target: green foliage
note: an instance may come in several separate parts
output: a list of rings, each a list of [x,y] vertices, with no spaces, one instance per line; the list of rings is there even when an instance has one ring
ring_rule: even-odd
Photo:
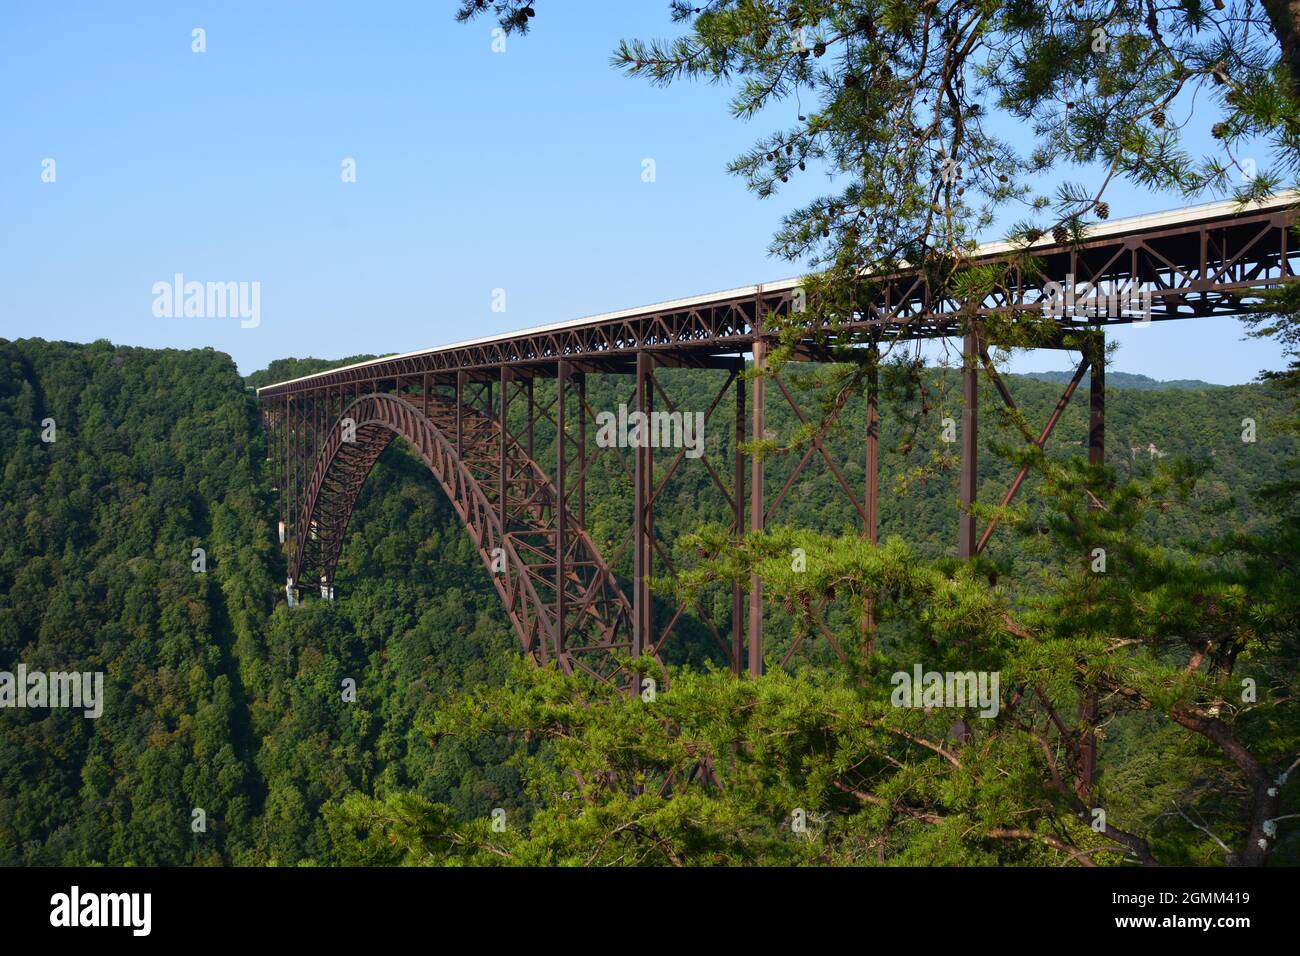
[[[431,718],[442,698],[462,685],[499,680],[516,651],[498,600],[476,565],[472,547],[450,508],[414,458],[394,448],[382,459],[356,510],[354,539],[345,551],[349,596],[332,606],[312,602],[290,615],[279,596],[284,564],[270,519],[277,507],[256,403],[228,357],[208,350],[184,352],[0,339],[0,669],[103,670],[106,701],[97,721],[63,709],[0,711],[0,864],[165,864],[333,862],[334,857],[319,807],[349,794],[410,787],[469,816],[499,805],[521,807],[519,781],[504,764],[508,743],[430,747],[416,725]],[[275,374],[306,374],[328,362],[278,363]],[[192,548],[206,549],[208,574],[191,571]],[[342,679],[357,680],[358,703],[342,702]],[[191,832],[192,809],[206,811],[206,833]],[[41,421],[56,421],[56,442],[41,442]]]
[[[739,550],[707,527],[726,503],[702,466],[684,468],[670,481],[656,527],[697,595],[668,644],[672,680],[652,705],[520,664],[516,641],[469,540],[420,462],[399,444],[386,451],[359,499],[338,573],[339,600],[287,610],[279,596],[284,564],[270,524],[275,505],[255,401],[224,355],[24,341],[0,343],[0,665],[106,671],[105,716],[93,721],[55,709],[0,713],[0,863],[378,863],[1050,863],[1086,849],[1100,863],[1122,862],[1127,850],[1081,826],[1072,802],[1045,784],[1043,753],[1031,734],[975,719],[973,742],[950,740],[954,715],[893,709],[887,675],[920,659],[928,669],[1002,668],[1006,680],[1036,678],[1074,704],[1073,656],[1134,626],[1151,635],[1149,657],[1093,675],[1139,685],[1159,709],[1128,708],[1103,725],[1100,791],[1114,823],[1143,834],[1161,862],[1222,863],[1223,853],[1190,819],[1229,841],[1241,836],[1242,779],[1214,748],[1162,716],[1181,703],[1227,697],[1221,678],[1180,676],[1174,652],[1229,622],[1251,645],[1233,661],[1271,699],[1286,687],[1295,634],[1283,628],[1295,551],[1281,548],[1251,494],[1285,472],[1287,404],[1269,386],[1110,394],[1110,510],[1114,593],[1075,573],[1049,587],[1047,538],[1092,515],[1078,503],[1086,412],[1071,406],[1020,499],[980,567],[947,564],[956,514],[954,476],[939,469],[901,495],[882,495],[882,526],[892,539],[875,551],[857,539],[858,514],[829,469],[813,462],[776,512],[781,528]],[[893,377],[882,367],[882,487],[942,452],[940,420],[955,410],[952,372]],[[729,630],[730,575],[746,577],[753,561],[766,562],[769,675],[739,681],[712,668],[722,662],[705,620]],[[626,476],[610,453],[588,473],[588,523],[599,547],[612,554],[627,528]],[[1294,717],[1269,706],[1232,713],[1233,730],[1270,766],[1282,764],[1295,741]],[[824,441],[853,487],[860,486],[862,399],[850,393]],[[781,488],[801,456],[796,415],[781,400],[770,403],[769,485]],[[660,378],[678,408],[708,408],[726,377],[666,370]],[[726,390],[705,434],[709,459],[721,468],[734,450],[732,390]],[[1028,422],[1044,420],[1060,386],[1010,376]],[[1213,555],[1235,536],[1251,556],[1235,584],[1213,576]],[[802,597],[833,592],[822,621],[858,665],[839,664]],[[1019,462],[988,455],[980,499],[992,502]],[[590,377],[591,406],[613,408],[627,396],[614,378]],[[789,389],[805,408],[820,408],[819,380],[789,368]],[[656,626],[672,620],[682,584],[663,579],[656,589]],[[857,627],[869,589],[880,629],[871,655]],[[1028,647],[997,629],[1003,611],[1043,638]],[[989,444],[1017,448],[1019,430],[989,416]],[[1185,455],[1211,466],[1199,477],[1159,467]],[[554,429],[537,428],[538,457],[553,455]],[[1243,415],[1260,422],[1259,442],[1240,442]],[[207,549],[208,575],[189,570],[194,546]],[[792,573],[788,550],[806,548],[807,573]],[[1285,829],[1274,858],[1290,861],[1297,852]],[[1191,613],[1196,593],[1216,601],[1215,614]],[[40,421],[56,418],[58,441],[40,442]],[[192,808],[206,810],[207,833],[190,831]],[[342,702],[343,679],[357,681],[357,703]],[[793,810],[806,810],[807,831],[790,830]],[[327,364],[307,359],[280,373],[312,371]],[[908,417],[920,388],[932,409]],[[504,833],[491,828],[495,808],[506,811]],[[1101,603],[1107,614],[1095,619],[1076,610]]]
[[[775,668],[756,680],[714,670],[673,669],[668,687],[650,700],[551,670],[519,666],[506,686],[461,694],[430,727],[435,740],[510,735],[533,744],[513,757],[539,810],[496,831],[484,820],[460,821],[444,807],[401,798],[352,799],[329,812],[343,854],[357,860],[380,852],[401,863],[494,865],[1082,864],[1263,862],[1252,843],[1264,833],[1275,863],[1297,863],[1297,841],[1269,829],[1295,812],[1300,790],[1288,775],[1300,743],[1294,667],[1294,605],[1259,614],[1251,568],[1171,551],[1141,534],[1145,520],[1193,476],[1184,468],[1131,481],[1072,460],[1044,468],[1056,558],[1035,579],[991,586],[984,562],[925,561],[897,536],[877,547],[853,534],[833,539],[814,531],[778,528],[733,545],[726,527],[705,528],[685,542],[702,554],[717,554],[676,580],[683,592],[757,573],[776,600],[787,602],[803,634],[812,634],[817,597],[847,597],[859,615],[869,596],[879,628],[868,648],[856,623],[842,627],[839,640],[851,655],[835,667]],[[918,666],[930,671],[997,673],[1003,688],[1002,709],[899,706],[896,678]],[[1111,567],[1101,574],[1076,558],[1086,543],[1107,546]],[[1093,735],[1100,739],[1100,778],[1087,779],[1084,754]],[[1250,674],[1262,690],[1258,700],[1242,698],[1241,677]],[[1291,647],[1281,658],[1270,653],[1269,639],[1284,635]],[[1101,693],[1086,723],[1070,715]],[[1266,817],[1259,817],[1260,787],[1273,793]],[[807,551],[806,565],[791,566],[795,547]],[[1084,488],[1107,503],[1090,509]]]

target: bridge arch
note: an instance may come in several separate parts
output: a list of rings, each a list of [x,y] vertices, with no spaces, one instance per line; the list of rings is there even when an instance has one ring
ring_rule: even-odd
[[[546,474],[491,416],[431,395],[424,409],[396,394],[375,391],[348,402],[328,432],[314,460],[288,564],[294,588],[331,590],[348,523],[360,491],[382,452],[398,437],[405,439],[428,467],[471,537],[503,603],[523,650],[540,664],[554,660],[567,673],[581,671],[603,680],[613,680],[623,668],[612,651],[631,651],[632,607],[590,537],[566,508],[561,526],[559,497]],[[462,423],[461,454],[453,437],[458,414]]]
[[[1088,450],[1094,460],[1104,459],[1104,365],[1095,358],[1109,326],[1245,314],[1264,292],[1300,274],[1300,248],[1291,238],[1298,198],[1289,191],[1244,205],[1229,201],[1099,223],[1065,243],[1046,236],[1033,243],[1031,263],[1000,241],[970,251],[969,265],[994,267],[1003,281],[974,300],[940,275],[908,265],[871,275],[852,311],[833,318],[798,308],[801,278],[742,287],[354,363],[258,388],[281,500],[281,525],[290,535],[290,573],[311,588],[329,579],[356,491],[391,435],[402,432],[422,453],[482,547],[503,548],[511,577],[496,581],[525,648],[538,659],[556,658],[573,670],[587,649],[659,649],[686,607],[684,602],[666,623],[657,619],[649,584],[657,563],[672,569],[653,526],[666,478],[656,472],[653,449],[617,456],[632,486],[629,549],[633,570],[631,609],[578,522],[570,522],[547,478],[502,434],[497,482],[520,469],[538,494],[500,491],[495,500],[475,464],[448,450],[447,433],[462,438],[493,429],[467,407],[468,385],[492,403],[492,384],[500,380],[500,416],[508,415],[507,385],[527,392],[529,424],[549,418],[562,435],[567,381],[576,377],[579,437],[575,462],[564,440],[555,444],[558,499],[569,495],[565,467],[585,491],[585,424],[592,415],[581,393],[588,373],[636,376],[628,406],[649,414],[661,398],[671,412],[673,403],[655,379],[655,368],[744,370],[746,355],[758,370],[786,332],[795,333],[792,358],[835,362],[836,346],[877,348],[886,343],[955,338],[963,339],[958,556],[973,557],[986,546],[996,521],[979,534],[974,510],[979,482],[979,372],[987,368],[1004,403],[1016,407],[987,354],[993,322],[1032,317],[1043,347],[1075,350],[1088,338],[1087,353],[1066,390],[1071,395],[1091,366]],[[776,372],[753,376],[736,398],[735,470],[727,483],[706,464],[736,536],[765,529],[797,479],[765,491],[765,457],[743,447],[766,438],[766,400],[783,396],[804,427],[809,421]],[[746,595],[739,581],[733,585],[729,641],[708,624],[735,671],[764,672],[764,582],[751,574]],[[878,522],[879,419],[871,378],[865,439],[865,493],[861,503],[819,434],[814,434],[793,474],[819,454],[863,517],[863,533],[874,541]],[[362,444],[356,449],[324,448],[325,429],[345,403],[384,390],[419,397],[420,409],[390,405],[359,416]],[[534,411],[533,382],[555,377],[560,400]],[[1041,448],[1069,399],[1064,396],[1038,437],[1025,436]],[[431,388],[456,394],[453,404],[430,409]],[[585,567],[570,602],[567,568]],[[437,437],[420,434],[429,427],[411,414],[432,418]],[[1002,496],[1006,506],[1022,482],[1022,474]],[[1110,304],[1137,295],[1138,309]],[[468,410],[474,431],[463,435],[460,426]],[[312,488],[305,512],[302,500],[309,475]],[[489,518],[494,502],[500,515],[495,527]]]

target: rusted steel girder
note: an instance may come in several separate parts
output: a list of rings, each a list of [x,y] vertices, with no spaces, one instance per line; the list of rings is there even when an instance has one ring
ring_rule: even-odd
[[[838,334],[870,333],[881,340],[962,336],[964,314],[1042,313],[1045,287],[1073,275],[1076,281],[1111,288],[1135,282],[1151,293],[1152,321],[1238,314],[1259,291],[1294,275],[1300,260],[1287,235],[1296,211],[1281,205],[1151,228],[1148,224],[1088,239],[1076,245],[1040,241],[1029,249],[1039,266],[1009,273],[1005,283],[977,302],[960,301],[949,289],[932,288],[927,274],[914,270],[864,278],[860,312],[820,323],[804,318],[810,341],[834,341]],[[645,349],[667,358],[688,355],[749,352],[763,322],[771,328],[791,317],[796,281],[689,299],[662,307],[653,306],[544,329],[364,363],[258,389],[261,400],[305,390],[359,383],[375,390],[401,376],[475,369],[495,376],[503,365],[528,374],[552,375],[560,357],[587,364],[584,371],[625,371]],[[1093,316],[1061,315],[1061,329],[1124,324],[1144,320],[1129,314]],[[1007,261],[1008,250],[1000,249],[970,258],[970,266]]]
[[[321,432],[313,470],[305,486],[290,564],[294,587],[305,592],[331,582],[351,510],[362,484],[380,454],[397,435],[403,437],[416,451],[438,481],[471,536],[514,625],[523,650],[540,662],[556,660],[565,671],[582,671],[601,679],[610,680],[620,671],[612,650],[630,651],[631,606],[586,533],[559,502],[561,493],[509,433],[499,430],[499,421],[467,406],[458,406],[435,394],[418,404],[396,394],[375,393],[359,397],[343,407],[339,422]],[[508,470],[504,483],[506,521],[501,520],[502,503],[488,491],[500,489],[502,446]],[[345,441],[344,417],[355,422],[355,441]],[[456,426],[459,421],[463,456],[456,453]],[[562,534],[563,554],[555,547]]]
[[[958,554],[977,556],[990,541],[996,519],[977,537],[973,508],[978,492],[978,370],[983,364],[1005,402],[1015,405],[988,358],[984,319],[1043,312],[1045,285],[1092,283],[1108,292],[1135,281],[1150,298],[1152,321],[1240,313],[1258,292],[1295,274],[1300,258],[1288,242],[1294,211],[1278,206],[1188,221],[1119,229],[1072,246],[1038,243],[1034,259],[979,301],[961,301],[918,271],[865,278],[858,312],[819,323],[794,311],[796,285],[788,282],[696,298],[513,335],[369,362],[260,389],[294,591],[330,589],[355,500],[377,458],[398,433],[413,445],[438,479],[484,558],[525,650],[535,658],[611,680],[619,671],[612,652],[658,655],[689,604],[655,606],[648,581],[658,566],[672,571],[670,556],[655,531],[654,513],[683,457],[657,466],[653,449],[589,449],[586,430],[596,419],[586,395],[587,374],[626,375],[634,387],[630,402],[637,410],[676,409],[655,372],[665,368],[722,368],[731,372],[709,411],[735,386],[735,458],[730,469],[705,466],[720,492],[735,536],[767,527],[803,470],[814,464],[828,468],[862,519],[861,534],[874,542],[878,533],[878,401],[874,374],[869,378],[863,498],[850,487],[819,430],[781,487],[766,488],[764,461],[751,455],[748,490],[740,444],[765,438],[768,391],[786,400],[798,421],[808,420],[779,373],[741,380],[745,354],[761,367],[780,327],[801,329],[796,358],[832,362],[837,343],[962,336],[964,356]],[[586,531],[586,476],[599,454],[612,454],[632,485],[633,508],[628,534],[606,562]],[[764,665],[762,582],[732,590],[730,632],[693,606],[734,670],[760,674]],[[1104,340],[1094,333],[1077,374],[1034,444],[1043,446],[1086,370],[1090,370],[1089,461],[1102,462],[1104,449]],[[1139,321],[1129,312],[1082,314],[1066,310],[1055,319],[1059,334]],[[610,569],[630,549],[633,569],[627,597]],[[553,470],[538,460],[538,444],[554,427]],[[533,385],[536,379],[555,380],[554,398],[539,401]],[[354,443],[341,441],[341,422],[351,416],[357,425]],[[1001,500],[1009,505],[1025,478],[1022,470]],[[973,266],[1005,256],[1005,250],[970,260]],[[824,625],[820,628],[838,653],[844,653]],[[491,560],[497,548],[505,557],[504,569]]]

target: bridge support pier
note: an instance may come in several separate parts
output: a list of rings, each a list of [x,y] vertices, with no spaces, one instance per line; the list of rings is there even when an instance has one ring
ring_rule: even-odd
[[[1105,423],[1105,332],[1097,332],[1090,340],[1086,358],[1090,367],[1090,401],[1088,443],[1089,463],[1096,466],[1104,465],[1105,459],[1104,439]],[[1095,786],[1097,773],[1098,743],[1094,727],[1099,711],[1099,702],[1096,690],[1085,690],[1080,702],[1078,715],[1082,729],[1080,745],[1080,762],[1076,789],[1087,793]],[[1090,502],[1090,511],[1098,506]],[[1085,560],[1091,561],[1091,555],[1085,555]]]
[[[878,543],[878,508],[879,452],[878,365],[880,353],[876,345],[870,347],[870,364],[867,375],[867,414],[865,438],[865,495],[864,536],[873,545]],[[864,616],[865,654],[874,653],[875,637],[874,597],[867,596]]]
[[[1105,332],[1097,332],[1091,342],[1091,346],[1087,356],[1090,368],[1090,411],[1088,444],[1090,465],[1104,465],[1105,401]]]
[[[578,431],[578,455],[579,469],[576,477],[577,487],[577,520],[580,532],[584,532],[587,526],[585,505],[586,499],[586,475],[588,467],[586,374],[580,371],[572,376],[577,391]]]
[[[977,553],[975,515],[970,511],[976,501],[978,476],[978,409],[980,344],[978,331],[973,325],[965,334],[963,342],[963,405],[960,435],[961,457],[959,488],[959,512],[958,557],[971,558]]]
[[[653,645],[653,611],[648,581],[653,569],[653,452],[647,441],[635,448],[634,465],[633,580],[633,630],[631,655],[636,658]],[[649,352],[640,349],[636,356],[636,379],[635,398],[636,410],[644,414],[648,423],[653,404],[653,361]]]
[[[556,409],[556,488],[555,527],[556,532],[555,555],[555,653],[558,658],[563,652],[564,637],[567,633],[566,583],[567,565],[567,497],[568,439],[566,427],[566,409],[571,368],[569,361],[561,359],[557,364]]]
[[[735,381],[735,423],[733,457],[733,535],[738,542],[745,532],[745,457],[742,450],[746,432],[745,383],[743,378],[738,375]],[[732,637],[731,668],[733,673],[738,675],[745,669],[745,593],[738,580],[732,587]]]
[[[763,585],[759,576],[755,574],[751,576],[749,599],[748,670],[754,676],[761,675],[763,667]],[[760,454],[752,454],[751,459],[750,502],[750,532],[762,532],[765,526],[764,462]],[[765,438],[765,378],[759,373],[752,380],[752,408],[751,441],[758,442]],[[766,367],[767,344],[756,335],[753,345],[753,365],[757,374]]]
[[[511,372],[508,366],[502,365],[500,372],[500,392],[498,412],[498,436],[499,440],[498,453],[499,457],[498,462],[499,475],[498,486],[498,517],[503,536],[508,534],[508,503],[509,467],[507,451],[509,438],[508,425],[509,397],[509,387],[511,380]]]

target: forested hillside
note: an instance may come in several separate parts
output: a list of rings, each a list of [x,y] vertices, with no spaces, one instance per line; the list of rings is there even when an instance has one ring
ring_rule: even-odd
[[[227,356],[211,351],[166,351],[31,341],[0,342],[0,447],[4,455],[0,494],[0,669],[104,670],[107,702],[97,721],[63,709],[0,711],[0,864],[76,864],[291,863],[306,859],[331,860],[318,808],[354,789],[412,788],[473,814],[510,801],[518,788],[498,753],[472,754],[452,742],[431,752],[415,728],[442,695],[466,683],[499,681],[513,641],[465,537],[435,488],[401,454],[390,455],[375,475],[357,512],[348,596],[333,605],[311,602],[290,615],[284,605],[282,564],[272,520],[276,510],[263,469],[265,451],[254,397]],[[358,682],[357,703],[343,704],[339,687],[346,676]],[[40,422],[49,416],[58,424],[54,443],[42,443]],[[190,570],[195,547],[206,549],[207,574]],[[191,831],[195,808],[206,813],[206,832]]]
[[[1154,390],[1158,391],[1179,390],[1204,390],[1221,388],[1222,386],[1195,379],[1165,380],[1157,380],[1141,374],[1108,371],[1106,386],[1113,389]],[[1063,385],[1071,379],[1073,373],[1064,371],[1026,373],[1026,377]],[[1086,372],[1081,384],[1086,384],[1091,377]]]
[[[505,737],[429,737],[424,728],[458,689],[504,682],[518,646],[471,545],[427,471],[398,444],[384,453],[354,513],[332,604],[309,600],[291,613],[283,601],[284,566],[253,386],[353,361],[282,360],[245,381],[222,353],[0,339],[0,669],[103,670],[107,697],[102,718],[89,720],[70,710],[10,709],[0,712],[0,864],[278,864],[339,862],[341,851],[321,809],[353,794],[413,793],[466,819],[529,809]],[[1257,523],[1251,492],[1276,475],[1293,446],[1276,431],[1286,404],[1265,385],[1197,391],[1111,391],[1107,463],[1122,473],[1144,474],[1182,455],[1205,459],[1211,468],[1191,503],[1160,530],[1172,546]],[[934,373],[932,406],[919,422],[882,410],[881,533],[901,535],[926,556],[943,555],[955,542],[956,475],[923,467],[957,451],[940,440],[944,417],[960,418],[954,374]],[[856,512],[825,467],[815,460],[793,485],[775,520],[832,532],[854,529]],[[700,463],[688,459],[669,487],[657,528],[670,549],[678,536],[719,517],[720,497]],[[588,481],[591,532],[606,553],[613,553],[629,519],[624,477],[608,454]],[[848,406],[829,443],[852,488],[862,488],[861,402]],[[1116,784],[1136,802],[1153,784],[1144,774],[1150,748],[1173,744],[1125,735],[1112,744],[1123,751]],[[678,408],[706,410],[722,380],[710,372],[661,374]],[[1030,423],[1044,422],[1061,389],[1052,382],[1009,378]],[[1083,455],[1087,406],[1077,398],[1059,423],[1052,445],[1057,456]],[[704,627],[688,619],[667,656],[699,664],[712,655]],[[733,448],[727,395],[706,429],[708,455],[721,463]],[[981,474],[981,500],[996,500],[1015,469],[990,453]],[[1011,535],[999,535],[989,553],[1013,574],[1034,562]],[[592,406],[609,409],[626,400],[626,383],[592,378]],[[987,441],[1007,443],[1014,433],[994,413],[996,394],[985,394]],[[772,458],[768,481],[774,495],[799,453]],[[791,636],[773,607],[769,652],[782,654]],[[795,423],[782,402],[771,406],[768,422],[779,436]],[[810,644],[796,665],[830,660],[825,645]],[[1256,441],[1242,442],[1244,418],[1257,422]],[[357,702],[344,702],[341,686],[355,679]],[[206,573],[191,569],[196,547],[206,554]],[[1182,770],[1190,781],[1199,771],[1189,751]],[[55,420],[55,441],[41,440],[45,419]],[[207,823],[200,833],[192,825],[197,808]],[[795,390],[810,410],[816,393]]]

